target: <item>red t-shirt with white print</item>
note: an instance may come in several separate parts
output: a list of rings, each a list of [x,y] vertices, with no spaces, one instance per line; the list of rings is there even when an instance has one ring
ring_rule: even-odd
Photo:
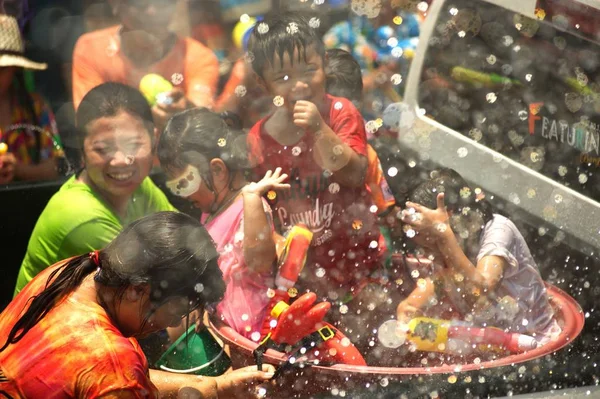
[[[307,264],[298,284],[324,295],[339,288],[348,289],[378,266],[385,246],[381,239],[371,197],[364,185],[359,188],[345,187],[335,181],[335,174],[321,168],[315,160],[313,152],[315,135],[308,132],[294,145],[284,146],[268,134],[264,127],[268,117],[258,122],[249,132],[248,141],[250,155],[256,166],[254,170],[258,177],[280,166],[283,173],[289,174],[290,192],[279,192],[275,198],[269,200],[274,216],[284,231],[299,223],[305,223],[314,234]],[[322,118],[338,137],[360,155],[367,156],[367,145],[362,116],[352,103],[346,99],[327,95]]]

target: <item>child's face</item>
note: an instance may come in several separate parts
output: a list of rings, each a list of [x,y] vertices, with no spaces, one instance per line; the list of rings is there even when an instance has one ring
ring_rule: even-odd
[[[263,72],[263,79],[265,87],[273,97],[279,96],[283,98],[285,107],[291,111],[297,101],[301,100],[310,101],[319,107],[324,102],[325,88],[325,75],[322,56],[317,53],[313,47],[306,48],[306,59],[299,58],[299,52],[296,48],[293,55],[293,64],[288,53],[285,53],[283,59],[283,65],[278,55],[275,55],[274,63],[266,66]]]

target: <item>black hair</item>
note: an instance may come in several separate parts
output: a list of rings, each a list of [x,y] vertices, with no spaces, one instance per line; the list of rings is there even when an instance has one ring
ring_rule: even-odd
[[[450,225],[466,255],[472,259],[476,254],[476,243],[486,224],[493,219],[494,210],[491,204],[483,198],[478,197],[477,193],[471,188],[461,175],[451,168],[431,171],[431,179],[420,184],[411,191],[408,196],[409,201],[423,205],[431,209],[437,209],[437,195],[443,192],[445,196],[445,207],[451,212]],[[476,231],[480,231],[478,235],[472,234]],[[469,233],[465,236],[461,236],[463,232]],[[410,248],[411,244],[406,246]]]
[[[492,220],[494,211],[491,205],[483,198],[479,198],[475,192],[458,172],[452,169],[445,168],[432,171],[430,175],[431,179],[420,184],[409,193],[409,201],[423,205],[431,209],[437,209],[437,194],[444,192],[446,209],[454,214],[466,213],[470,210],[479,213],[483,218],[485,224]]]
[[[152,140],[154,137],[154,123],[151,109],[147,101],[137,89],[131,87],[120,83],[112,82],[108,82],[99,85],[90,90],[83,98],[76,112],[77,137],[79,148],[83,149],[83,142],[87,134],[87,125],[92,122],[103,117],[113,117],[123,111],[128,113],[133,116],[141,119]]]
[[[362,102],[363,90],[362,72],[359,64],[349,52],[341,49],[330,49],[326,51],[327,60],[325,68],[326,80],[326,92],[334,96],[346,98],[354,103],[359,109]]]
[[[158,156],[162,168],[166,170],[180,170],[189,165],[197,167],[203,179],[212,187],[212,178],[210,172],[210,160],[217,158],[221,159],[230,171],[245,171],[250,168],[247,154],[246,137],[238,130],[229,126],[226,121],[233,117],[229,114],[218,114],[206,108],[199,107],[183,111],[173,116],[167,124],[165,129],[160,138],[158,145]]]
[[[284,54],[288,54],[292,63],[294,62],[294,50],[298,51],[298,61],[306,59],[306,49],[313,47],[319,56],[324,57],[325,52],[323,42],[316,28],[310,26],[306,15],[296,12],[268,13],[262,21],[257,22],[256,26],[252,31],[248,44],[248,56],[251,61],[253,69],[257,75],[264,79],[264,67],[275,64],[275,55],[278,55],[280,61],[283,65]],[[264,25],[265,29],[261,29]]]
[[[102,250],[98,254],[98,266],[90,253],[73,258],[53,271],[48,279],[44,290],[37,295],[30,298],[28,308],[11,329],[5,342],[0,351],[17,342],[32,328],[58,303],[77,288],[87,276],[97,270],[93,280],[103,285],[117,289],[116,301],[121,298],[127,287],[149,284],[151,304],[156,308],[170,298],[177,297],[187,297],[190,302],[190,309],[220,301],[224,295],[225,285],[217,263],[218,255],[213,242],[205,228],[195,219],[183,213],[171,212],[159,212],[140,219],[126,226],[120,234]]]

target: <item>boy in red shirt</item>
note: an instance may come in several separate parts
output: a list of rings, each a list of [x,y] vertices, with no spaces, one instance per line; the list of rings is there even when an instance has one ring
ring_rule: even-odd
[[[365,186],[365,174],[367,167],[367,144],[362,115],[349,100],[328,95],[325,91],[325,53],[323,44],[316,30],[298,14],[285,13],[268,16],[256,25],[249,42],[249,57],[260,82],[273,97],[275,109],[271,115],[259,121],[250,131],[248,141],[251,158],[256,162],[255,170],[259,175],[280,166],[290,177],[291,190],[287,192],[269,193],[268,199],[281,229],[285,230],[299,223],[304,223],[311,229],[314,235],[306,266],[299,282],[300,287],[309,289],[333,302],[340,302],[358,293],[354,290],[380,267],[385,245],[378,228],[376,215],[377,211]]]

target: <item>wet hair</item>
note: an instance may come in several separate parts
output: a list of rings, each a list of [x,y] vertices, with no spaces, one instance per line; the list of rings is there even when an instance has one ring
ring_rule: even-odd
[[[443,191],[445,194],[445,203],[447,210],[452,212],[455,215],[467,213],[467,210],[478,212],[483,218],[485,224],[492,220],[494,211],[491,205],[484,199],[478,199],[476,194],[473,190],[459,173],[452,169],[447,168],[432,171],[430,175],[431,179],[420,184],[411,191],[408,196],[409,201],[423,205],[431,209],[437,209],[437,195]]]
[[[77,140],[80,149],[83,149],[83,142],[88,133],[87,128],[88,124],[98,119],[105,117],[113,117],[123,111],[135,117],[140,118],[152,140],[154,137],[154,123],[151,109],[147,101],[137,89],[131,87],[120,83],[112,82],[108,82],[99,85],[90,90],[83,98],[76,112]]]
[[[232,115],[228,114],[218,114],[206,108],[199,107],[186,110],[176,114],[168,122],[165,129],[160,138],[158,145],[158,156],[162,168],[168,171],[179,171],[190,165],[197,167],[204,181],[213,189],[212,176],[210,172],[210,160],[217,158],[221,159],[230,171],[246,171],[249,167],[246,142],[246,136],[239,130],[235,128],[239,126],[234,120],[232,127],[225,122],[231,122]]]
[[[362,72],[359,64],[349,52],[341,49],[328,49],[326,53],[327,60],[325,68],[326,80],[326,92],[334,96],[346,98],[354,103],[358,107],[362,103],[363,89]]]
[[[460,174],[451,169],[443,169],[431,171],[431,179],[420,184],[411,191],[408,196],[409,201],[423,205],[431,209],[437,209],[437,194],[445,192],[445,204],[447,209],[451,214],[449,222],[451,227],[457,238],[460,246],[469,258],[475,258],[478,249],[475,244],[487,223],[492,220],[494,211],[491,205],[484,199],[478,199],[476,194]],[[414,250],[414,245],[406,242],[407,250]],[[468,234],[465,239],[460,234],[465,230]],[[479,235],[470,234],[479,230]]]
[[[114,301],[120,301],[128,287],[148,284],[150,291],[150,302],[154,310],[171,298],[184,297],[189,299],[190,310],[220,301],[224,295],[225,285],[217,263],[218,255],[213,242],[205,228],[195,219],[183,213],[171,212],[160,212],[140,219],[126,226],[120,234],[102,250],[98,252],[98,264],[93,260],[92,253],[75,257],[59,267],[50,274],[44,290],[37,295],[30,298],[28,308],[11,329],[5,342],[0,351],[17,342],[42,319],[60,301],[78,288],[86,277],[95,272],[94,280],[103,285],[117,289]]]
[[[294,50],[298,51],[298,61],[306,61],[306,50],[312,47],[323,58],[325,53],[323,42],[317,30],[309,26],[306,15],[296,12],[268,13],[263,20],[257,23],[257,27],[253,29],[248,44],[249,55],[253,69],[257,75],[264,79],[264,68],[269,65],[273,66],[275,62],[275,55],[279,56],[279,60],[283,66],[284,55],[288,54],[292,63],[294,62]],[[269,28],[266,32],[260,29],[261,24]]]

